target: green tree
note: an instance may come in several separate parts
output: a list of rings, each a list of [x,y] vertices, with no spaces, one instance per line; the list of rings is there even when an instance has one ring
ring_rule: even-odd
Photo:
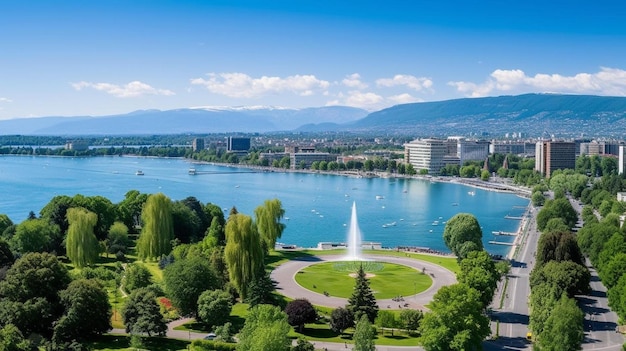
[[[177,239],[182,243],[191,243],[196,242],[204,236],[204,231],[202,229],[202,222],[197,213],[192,210],[184,203],[180,201],[177,201],[172,204],[172,216],[174,236]]]
[[[385,328],[391,329],[391,334],[394,335],[394,328],[399,327],[399,322],[396,318],[396,314],[394,312],[386,310],[382,310],[378,312],[377,317],[375,321],[375,325],[381,328],[381,334],[385,334],[384,333]]]
[[[257,277],[258,272],[262,271],[264,255],[260,237],[251,217],[237,213],[230,216],[226,225],[226,244],[224,256],[228,267],[230,280],[244,300],[247,296],[249,284]]]
[[[287,321],[290,326],[296,327],[297,331],[301,333],[303,332],[305,323],[312,323],[316,321],[318,317],[315,309],[309,301],[305,299],[296,299],[291,301],[287,304],[285,308],[285,312],[287,315]]]
[[[558,294],[560,293],[560,289],[556,286],[546,282],[532,287],[529,304],[531,308],[529,319],[529,327],[532,331],[534,335],[538,335],[542,333],[544,328],[545,323],[558,299]]]
[[[360,319],[361,314],[366,314],[371,323],[375,321],[379,309],[375,298],[365,274],[362,263],[356,273],[355,284],[352,294],[348,300],[347,308],[352,311],[356,319]]]
[[[608,294],[608,299],[609,305],[614,312],[615,310],[621,321],[626,320],[626,274],[621,276],[616,285],[609,289]]]
[[[109,229],[114,222],[116,217],[116,206],[107,198],[100,196],[94,196],[86,197],[81,195],[77,195],[72,198],[73,206],[71,207],[82,207],[91,212],[95,213],[97,216],[97,220],[94,229],[94,234],[98,240],[105,240],[108,233]]]
[[[2,267],[7,267],[13,264],[15,260],[15,257],[11,251],[9,243],[7,242],[2,238],[0,238],[0,269],[1,271]]]
[[[491,302],[499,279],[499,275],[496,269],[494,262],[486,251],[482,250],[483,251],[474,251],[469,253],[466,258],[462,259],[460,263],[460,271],[457,278],[460,283],[464,283],[480,292],[481,296],[481,300],[483,304],[483,308],[486,308]]]
[[[331,312],[330,325],[331,330],[338,333],[343,333],[345,330],[354,326],[354,315],[349,309],[340,307],[335,309]]]
[[[14,225],[14,224],[6,214],[0,214],[0,234],[1,234],[8,228]]]
[[[165,268],[163,276],[167,294],[170,298],[174,306],[177,307],[182,315],[197,315],[198,310],[198,300],[200,296],[204,291],[218,288],[217,279],[208,262],[205,258],[197,256],[193,256],[180,260],[176,261]]]
[[[69,225],[66,243],[67,256],[73,263],[76,267],[81,268],[95,263],[98,257],[100,247],[97,239],[93,231],[94,227],[97,222],[97,215],[83,208],[71,208],[67,210],[67,217]]]
[[[227,322],[232,310],[232,298],[229,293],[222,290],[207,290],[202,293],[198,299],[198,316],[200,321],[208,327],[211,328],[215,326],[221,325]]]
[[[79,279],[70,283],[67,289],[60,292],[61,301],[65,307],[65,313],[55,325],[54,330],[54,341],[67,341],[84,339],[88,340],[98,335],[108,332],[111,328],[111,320],[112,312],[107,293],[103,286],[98,281],[89,279]]]
[[[153,283],[152,275],[148,268],[142,264],[138,262],[134,263],[127,264],[124,271],[123,282],[123,286],[126,292],[130,293],[135,290],[141,288],[147,287]]]
[[[356,325],[355,330],[353,337],[354,342],[354,346],[353,350],[358,351],[376,351],[374,340],[375,336],[375,331],[372,327],[372,325],[367,317],[364,313],[359,320]]]
[[[257,279],[255,279],[249,284],[245,301],[252,307],[259,304],[274,304],[276,299],[273,293],[275,289],[274,283],[271,278],[269,273],[263,270],[257,274],[256,273]]]
[[[279,199],[273,199],[271,200],[265,200],[263,205],[259,206],[255,209],[256,224],[259,234],[265,245],[266,252],[274,249],[277,239],[280,238],[286,225],[280,222],[285,212]]]
[[[577,305],[575,300],[564,295],[558,300],[545,323],[544,331],[536,336],[536,340],[537,346],[543,351],[557,351],[580,350],[584,336],[583,325],[583,313]]]
[[[540,266],[553,260],[558,262],[565,261],[571,261],[580,265],[584,265],[584,258],[581,252],[575,237],[568,231],[550,231],[542,234],[539,239],[536,252],[536,257],[537,265]]]
[[[423,312],[419,310],[409,309],[402,309],[399,317],[402,324],[405,329],[412,332],[418,330],[418,329],[423,318]]]
[[[8,324],[3,326],[0,330],[0,350],[5,351],[29,351],[33,350],[33,346],[32,346],[30,341],[24,337],[20,330],[13,324]]]
[[[429,351],[438,350],[480,350],[484,339],[490,334],[489,320],[483,312],[483,305],[478,291],[463,284],[455,284],[450,286],[444,286],[436,293],[431,304],[431,312],[425,314],[420,326],[421,343],[425,350]]]
[[[44,219],[25,220],[17,226],[14,236],[10,240],[9,244],[13,250],[20,253],[37,252],[41,252],[48,251],[51,246],[52,238],[60,236],[60,231],[58,226],[51,223]]]
[[[237,351],[285,351],[289,350],[291,342],[288,336],[290,328],[288,323],[286,314],[277,307],[269,305],[258,305],[250,309],[243,327],[239,334],[239,342],[237,346]]]
[[[60,291],[66,289],[71,280],[66,267],[54,255],[47,253],[28,253],[16,261],[7,272],[5,279],[0,282],[0,324],[14,324],[19,330],[28,335],[33,331],[44,335],[51,335],[52,323],[61,316],[63,309],[59,295]]]
[[[468,251],[463,249],[463,245],[468,242],[473,243],[476,250],[482,250],[483,246],[482,241],[482,231],[477,220],[473,215],[466,213],[459,213],[450,219],[446,224],[443,235],[444,241],[447,247],[460,259],[464,258]]]
[[[141,226],[141,215],[143,207],[148,198],[148,194],[142,194],[136,190],[130,190],[125,194],[125,198],[117,206],[117,210],[118,216],[125,225],[129,228],[133,230]]]
[[[139,258],[144,259],[156,259],[163,255],[167,255],[171,249],[171,241],[173,238],[173,223],[170,199],[160,192],[159,194],[150,195],[147,200],[141,215],[143,223],[142,231],[137,242],[137,250]]]
[[[533,192],[531,198],[532,204],[537,207],[542,206],[545,202],[545,197],[542,192]]]
[[[570,261],[550,261],[544,265],[536,267],[532,272],[530,276],[530,286],[532,287],[546,283],[558,287],[557,296],[565,292],[570,298],[579,293],[584,294],[590,292],[590,274],[586,267]]]
[[[115,222],[110,228],[107,236],[106,243],[107,253],[115,254],[119,252],[126,253],[130,244],[130,241],[128,235],[128,227],[124,223],[120,222]]]
[[[620,252],[615,255],[600,271],[600,277],[604,285],[609,289],[617,284],[618,280],[622,275],[626,274],[626,253]]]
[[[160,312],[160,307],[156,301],[156,297],[152,291],[146,288],[141,288],[132,292],[129,297],[125,302],[121,312],[125,327],[127,333],[135,334],[146,333],[150,336],[155,335],[164,336],[167,330],[167,326]]]

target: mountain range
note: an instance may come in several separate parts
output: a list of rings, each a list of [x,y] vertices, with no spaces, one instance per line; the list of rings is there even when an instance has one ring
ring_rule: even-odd
[[[366,133],[423,136],[467,135],[488,136],[501,136],[507,133],[523,133],[528,136],[553,135],[564,137],[585,135],[590,136],[622,137],[626,126],[626,97],[613,97],[581,95],[535,94],[524,95],[458,99],[443,101],[403,104],[370,113],[362,109],[340,106],[298,109],[259,106],[241,107],[200,107],[170,110],[142,110],[124,114],[94,117],[90,116],[21,118],[0,121],[0,135],[56,135],[65,136],[88,135],[129,135],[226,133],[230,132],[261,133],[284,131],[303,132],[333,132],[348,131]]]

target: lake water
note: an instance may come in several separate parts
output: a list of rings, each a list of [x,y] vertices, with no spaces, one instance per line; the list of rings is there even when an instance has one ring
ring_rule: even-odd
[[[102,157],[80,158],[15,156],[0,156],[0,213],[7,214],[15,224],[23,221],[31,210],[37,213],[56,195],[101,195],[116,203],[122,200],[127,191],[135,189],[143,193],[163,193],[175,201],[193,195],[203,203],[212,202],[228,212],[233,205],[242,213],[253,216],[253,210],[266,199],[279,198],[283,204],[286,228],[280,242],[312,248],[322,241],[345,242],[350,219],[352,202],[356,202],[360,227],[364,241],[380,242],[385,247],[408,246],[428,247],[435,250],[448,251],[443,242],[442,235],[446,220],[458,213],[465,212],[475,215],[483,229],[483,239],[487,250],[494,254],[507,254],[510,246],[487,244],[489,240],[512,241],[513,237],[495,237],[491,231],[516,232],[520,220],[504,219],[507,215],[516,217],[522,214],[529,201],[512,194],[492,192],[451,183],[434,183],[420,179],[362,178],[315,174],[271,172],[256,172],[243,168],[193,164],[186,160],[124,157]],[[199,174],[188,175],[189,167],[195,168]],[[137,169],[143,171],[143,176],[136,176]]]

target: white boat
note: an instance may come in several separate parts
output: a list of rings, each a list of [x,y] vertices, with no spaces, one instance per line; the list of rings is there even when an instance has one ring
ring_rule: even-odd
[[[384,196],[380,195],[376,195],[376,200],[379,200],[384,199]]]
[[[135,174],[138,176],[142,176],[144,175],[143,171],[139,170],[137,170]]]
[[[468,194],[472,196],[476,195],[475,194],[475,192],[473,191],[469,191]]]
[[[436,221],[433,221],[431,225],[434,226],[435,226],[439,225],[439,221],[438,220],[434,220]]]
[[[188,173],[190,175],[194,175],[198,174],[195,172],[197,172],[195,168],[189,168]]]

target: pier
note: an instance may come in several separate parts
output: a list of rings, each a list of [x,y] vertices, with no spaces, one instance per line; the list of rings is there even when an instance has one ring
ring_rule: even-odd
[[[492,231],[492,234],[496,235],[509,236],[515,236],[519,234],[515,232],[514,232],[496,231]]]
[[[507,219],[516,220],[521,220],[525,217],[521,216],[513,216],[507,215],[503,218]]]
[[[516,244],[512,243],[505,242],[493,241],[489,241],[488,243],[490,244],[499,245],[514,246]]]

